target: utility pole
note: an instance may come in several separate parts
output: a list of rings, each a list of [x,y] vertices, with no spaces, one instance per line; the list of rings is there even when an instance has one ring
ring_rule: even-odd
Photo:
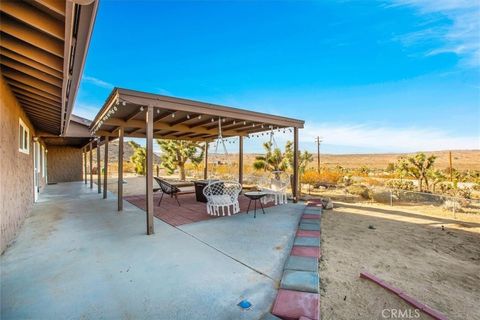
[[[450,181],[453,182],[453,175],[452,160],[452,153],[453,152],[449,151],[449,167],[450,177]]]
[[[320,173],[320,145],[322,141],[322,140],[318,135],[315,140],[317,144],[317,172]]]

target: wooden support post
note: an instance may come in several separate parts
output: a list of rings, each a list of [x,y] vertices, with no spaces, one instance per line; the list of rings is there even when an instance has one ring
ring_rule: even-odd
[[[87,157],[86,148],[83,149],[84,167],[84,183],[87,184]]]
[[[90,179],[90,188],[93,189],[93,143],[94,142],[90,141],[89,146],[89,161]]]
[[[99,195],[102,192],[101,187],[101,155],[100,142],[100,138],[97,142],[97,146],[96,150],[97,154],[97,187]]]
[[[153,128],[154,110],[153,106],[148,106],[146,117],[146,201],[146,213],[147,235],[150,235],[154,233],[153,214],[154,209],[153,200]]]
[[[239,183],[242,184],[243,184],[243,136],[239,136],[239,174]]]
[[[118,211],[122,211],[123,209],[123,156],[124,132],[124,128],[120,127],[118,131],[119,142],[118,153]]]
[[[204,152],[204,179],[206,180],[208,177],[208,141],[205,141]]]
[[[104,171],[103,173],[104,177],[103,198],[103,199],[107,199],[107,195],[108,171],[108,147],[109,137],[105,137],[105,141],[104,146],[105,150],[104,151]]]
[[[299,192],[299,145],[298,128],[294,127],[294,148],[293,169],[294,170],[293,177],[293,187],[292,185],[293,191],[292,189],[293,197],[293,202],[296,203],[298,202]]]

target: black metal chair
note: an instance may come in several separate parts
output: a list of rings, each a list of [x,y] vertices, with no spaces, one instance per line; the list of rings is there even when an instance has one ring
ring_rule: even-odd
[[[194,192],[183,192],[177,187],[164,180],[157,177],[153,177],[158,184],[162,193],[161,197],[157,205],[158,207],[161,204],[164,194],[170,195],[170,197],[174,197],[177,202],[179,206],[181,206],[179,201],[178,199],[178,195],[186,194],[190,194]]]

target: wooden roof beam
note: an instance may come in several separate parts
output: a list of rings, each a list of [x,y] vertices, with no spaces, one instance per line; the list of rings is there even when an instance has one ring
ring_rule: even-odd
[[[0,31],[10,35],[54,55],[63,59],[64,51],[64,45],[63,41],[49,36],[40,31],[33,29],[22,23],[13,19],[6,15],[2,15],[2,20],[0,26]]]
[[[10,79],[9,84],[13,91],[17,93],[20,92],[26,95],[31,96],[29,95],[36,96],[40,96],[50,100],[57,103],[61,103],[61,101],[59,97],[54,96],[30,86],[24,84]]]
[[[1,47],[17,53],[25,57],[35,61],[60,72],[63,72],[63,59],[48,53],[43,50],[22,41],[19,41],[12,37],[2,33],[2,40],[0,43]]]
[[[14,88],[12,88],[12,92],[14,92],[17,98],[21,98],[37,102],[41,102],[49,106],[54,107],[61,108],[61,103],[56,101],[53,101],[49,99],[30,93],[25,93],[24,91]]]
[[[60,112],[61,108],[60,106],[55,106],[49,105],[39,101],[35,101],[34,99],[30,99],[23,97],[21,97],[17,96],[17,100],[20,102],[24,103],[28,103],[38,107],[45,108],[45,110],[57,111]]]
[[[2,68],[2,72],[5,77],[19,82],[29,86],[37,88],[50,94],[60,98],[61,96],[61,89],[58,88],[52,85],[25,74],[19,73],[9,68]]]
[[[170,122],[169,125],[172,126],[180,124],[191,120],[198,116],[198,114],[187,114],[186,116],[180,117],[174,121]]]
[[[210,129],[210,130],[203,128],[193,128],[193,129],[186,125],[178,124],[180,125],[171,126],[165,123],[154,123],[154,129],[173,130],[181,132],[202,133],[215,135],[219,134],[217,130]],[[145,128],[145,122],[140,120],[131,120],[127,122],[123,120],[119,119],[110,119],[106,121],[105,120],[104,125],[122,126],[126,128]],[[224,131],[225,134],[235,135],[239,135],[238,131]]]
[[[57,78],[62,79],[63,77],[62,73],[58,71],[44,65],[36,61],[26,57],[18,54],[5,48],[1,49],[2,60],[5,56],[6,57],[19,62],[23,64],[48,74]]]
[[[31,67],[18,62],[9,58],[5,58],[1,60],[1,64],[22,73],[38,79],[61,89],[62,85],[62,80],[38,70]]]
[[[213,116],[205,116],[209,118],[195,124],[194,124],[188,126],[193,129],[194,128],[201,127],[207,124],[217,124],[218,127],[218,118]],[[212,120],[213,118],[213,122]]]
[[[15,1],[3,1],[0,10],[3,12],[29,25],[34,28],[43,32],[60,40],[64,41],[65,26],[63,21],[59,21],[48,14],[39,10],[25,2]]]

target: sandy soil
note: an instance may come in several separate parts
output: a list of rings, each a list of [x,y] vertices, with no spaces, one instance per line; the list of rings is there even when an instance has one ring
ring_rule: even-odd
[[[446,314],[449,319],[480,319],[480,306],[478,302],[480,298],[480,217],[476,217],[476,222],[468,222],[423,213],[419,211],[407,210],[380,205],[341,203],[336,203],[336,208],[331,211],[325,211],[322,220],[322,251],[323,255],[320,267],[321,287],[321,303],[322,319],[382,319],[382,309],[413,309],[399,298],[370,282],[359,278],[360,271],[369,271],[430,306]],[[430,319],[423,313],[419,319]],[[368,229],[371,224],[376,229]]]

